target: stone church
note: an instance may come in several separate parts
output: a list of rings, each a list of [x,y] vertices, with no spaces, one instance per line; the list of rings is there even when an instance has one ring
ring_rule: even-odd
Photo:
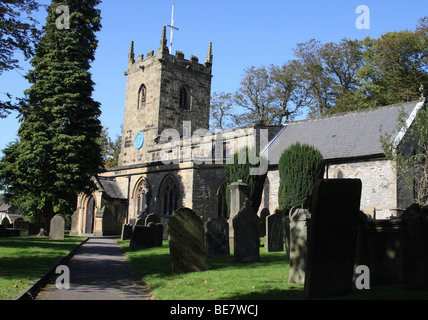
[[[126,95],[121,152],[119,158],[119,166],[93,178],[98,189],[91,195],[79,194],[77,202],[77,208],[72,218],[71,234],[120,235],[123,224],[135,224],[137,219],[151,213],[159,213],[164,223],[178,208],[185,207],[191,208],[206,220],[211,217],[227,217],[226,192],[224,165],[231,154],[244,146],[256,149],[268,159],[268,176],[260,209],[267,207],[272,213],[277,206],[277,192],[279,184],[278,165],[279,156],[291,144],[297,141],[317,146],[326,160],[326,178],[361,178],[363,183],[362,208],[366,208],[368,214],[383,211],[385,217],[404,207],[408,201],[399,191],[400,187],[390,161],[386,159],[381,149],[379,140],[381,127],[391,134],[397,125],[399,111],[403,110],[411,118],[418,110],[426,105],[421,101],[340,115],[289,123],[283,126],[239,128],[214,134],[209,131],[210,103],[213,55],[211,42],[204,64],[194,55],[188,59],[178,50],[173,56],[167,47],[166,30],[164,26],[159,48],[156,53],[152,51],[135,59],[133,42],[128,59]]]

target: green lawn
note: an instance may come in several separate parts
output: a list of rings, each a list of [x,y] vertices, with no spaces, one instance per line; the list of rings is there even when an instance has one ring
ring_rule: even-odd
[[[140,250],[129,250],[129,241],[118,241],[129,260],[139,274],[145,280],[155,300],[243,300],[247,299],[254,300],[283,300],[304,299],[303,286],[288,283],[289,264],[285,252],[273,253],[267,253],[264,247],[260,248],[261,263],[233,263],[233,257],[209,259],[209,271],[181,274],[171,274],[168,242],[164,240],[163,247]],[[404,291],[400,285],[394,286],[372,286],[370,290],[355,290],[350,294],[331,298],[334,299],[370,300],[393,299],[428,299],[428,293],[420,292]]]
[[[0,238],[0,300],[8,300],[13,299],[52,268],[60,259],[64,257],[79,244],[84,240],[84,238],[66,237],[64,241],[53,241],[47,238],[33,237],[26,237],[22,238]]]

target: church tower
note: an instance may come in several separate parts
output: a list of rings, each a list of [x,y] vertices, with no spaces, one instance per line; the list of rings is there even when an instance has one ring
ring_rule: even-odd
[[[200,64],[197,57],[191,55],[188,61],[182,52],[178,51],[173,55],[168,51],[166,35],[166,28],[164,26],[159,48],[156,54],[152,51],[148,52],[145,58],[142,54],[135,60],[134,45],[132,41],[128,61],[126,95],[121,152],[119,158],[119,167],[143,164],[159,161],[159,137],[164,129],[175,129],[182,135],[189,137],[196,129],[209,129],[209,122],[212,69],[212,44],[210,43],[206,60],[204,64]],[[191,130],[183,128],[183,124],[191,122]]]

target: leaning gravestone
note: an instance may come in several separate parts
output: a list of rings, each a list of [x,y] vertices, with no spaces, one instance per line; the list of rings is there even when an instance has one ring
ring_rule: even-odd
[[[260,258],[259,247],[260,249],[259,228],[259,218],[254,210],[248,204],[244,207],[243,207],[233,219],[234,237],[234,262],[259,262]]]
[[[208,269],[207,251],[203,220],[193,211],[187,208],[181,208],[176,211],[169,220],[167,224],[169,239],[170,256],[173,273],[186,273],[191,272],[204,271]]]
[[[127,240],[131,239],[133,226],[130,224],[124,224],[122,225],[121,240]]]
[[[308,235],[308,256],[304,290],[306,298],[323,297],[346,293],[352,291],[356,241],[357,237],[358,217],[360,205],[362,182],[358,179],[331,179],[327,180],[319,180],[315,183],[311,211],[311,223]]]
[[[274,214],[270,215],[265,218],[266,224],[266,231],[265,244],[267,252],[275,252],[284,251],[284,242],[282,222],[284,215],[282,211],[277,210]]]
[[[402,228],[403,250],[403,269],[404,287],[408,290],[424,290],[428,289],[428,218],[417,204],[413,204],[409,207],[408,207],[402,216]]]
[[[229,234],[229,225],[226,219],[221,217],[219,218],[212,218],[208,219],[207,226],[207,249],[208,257],[212,258],[225,257],[230,257]]]
[[[311,214],[310,214],[309,210],[295,207],[290,210],[289,227],[289,242],[290,240],[289,249],[290,250],[289,257],[290,264],[289,275],[289,282],[291,283],[304,284],[306,271],[307,259],[307,239],[308,229],[310,225]]]
[[[51,219],[50,226],[50,231],[49,236],[51,240],[64,240],[65,224],[65,218],[62,214],[57,214]]]

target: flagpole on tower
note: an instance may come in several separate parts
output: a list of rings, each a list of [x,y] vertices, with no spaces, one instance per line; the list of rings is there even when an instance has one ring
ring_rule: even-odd
[[[166,25],[171,28],[170,39],[170,43],[169,48],[170,54],[172,54],[172,50],[173,34],[174,28],[175,30],[179,30],[178,28],[174,27],[174,14],[175,4],[172,4],[172,10],[171,25]]]

